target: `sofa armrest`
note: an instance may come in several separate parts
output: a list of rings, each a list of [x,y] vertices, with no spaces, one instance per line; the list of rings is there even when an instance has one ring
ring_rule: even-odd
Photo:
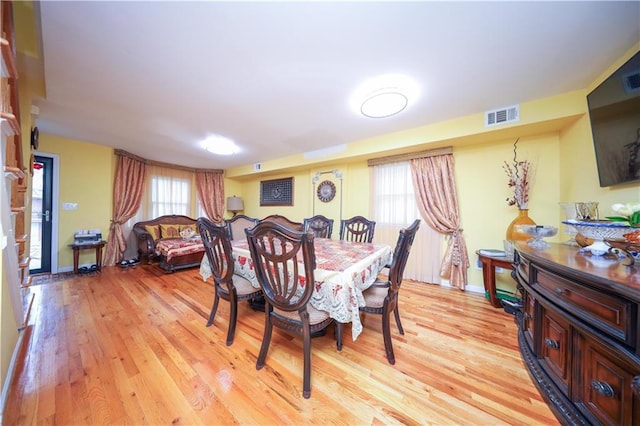
[[[136,236],[139,258],[145,257],[150,260],[151,258],[155,257],[155,242],[152,237],[150,233],[134,228],[134,232]]]

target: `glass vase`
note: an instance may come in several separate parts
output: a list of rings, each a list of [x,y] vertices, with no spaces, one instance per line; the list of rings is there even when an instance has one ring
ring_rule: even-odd
[[[526,241],[533,237],[528,234],[519,231],[518,225],[536,225],[536,223],[529,217],[528,213],[528,209],[518,209],[518,215],[509,225],[506,232],[506,240],[511,241]]]

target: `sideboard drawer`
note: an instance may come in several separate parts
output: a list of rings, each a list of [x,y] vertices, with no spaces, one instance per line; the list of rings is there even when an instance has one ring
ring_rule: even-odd
[[[611,295],[597,289],[576,284],[550,272],[542,270],[535,270],[535,281],[534,285],[538,285],[540,291],[546,294],[549,299],[559,304],[591,325],[605,332],[631,347],[635,347],[635,341],[636,337],[633,330],[633,322],[636,316],[637,305],[631,301],[617,296]]]

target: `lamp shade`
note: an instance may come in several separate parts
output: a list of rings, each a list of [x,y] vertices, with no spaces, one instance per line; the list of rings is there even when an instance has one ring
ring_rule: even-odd
[[[242,211],[244,208],[244,204],[242,198],[236,196],[232,196],[227,198],[227,210],[236,213],[234,212]]]

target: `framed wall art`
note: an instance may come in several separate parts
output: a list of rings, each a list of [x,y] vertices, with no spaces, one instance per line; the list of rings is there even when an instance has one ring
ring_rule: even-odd
[[[261,181],[260,184],[260,206],[293,206],[293,177],[285,178]]]

